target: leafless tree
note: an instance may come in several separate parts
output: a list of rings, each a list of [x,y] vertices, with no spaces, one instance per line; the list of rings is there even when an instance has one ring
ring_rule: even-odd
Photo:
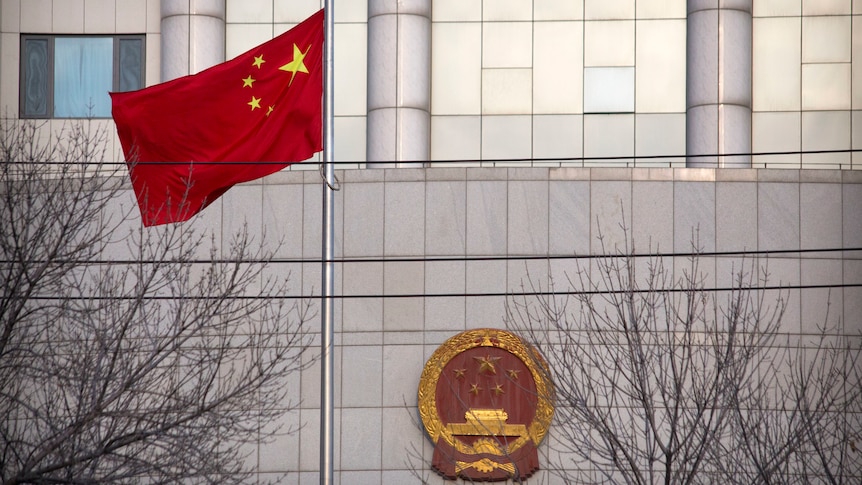
[[[743,258],[716,266],[732,265],[732,279],[721,292],[709,280],[695,241],[694,256],[686,258],[638,257],[626,227],[623,247],[609,248],[600,234],[601,256],[583,260],[567,279],[564,292],[532,282],[525,284],[525,296],[508,299],[506,324],[536,346],[549,363],[556,391],[556,409],[549,455],[554,472],[570,483],[680,484],[685,483],[859,483],[862,472],[862,453],[858,451],[862,428],[862,364],[859,337],[838,334],[825,324],[815,336],[788,335],[780,327],[788,303],[788,291],[764,290],[768,285],[767,262]]]
[[[285,377],[310,361],[302,357],[308,343],[303,324],[310,316],[308,303],[283,298],[288,277],[267,270],[273,250],[243,229],[220,245],[188,224],[143,228],[131,198],[124,167],[104,163],[107,131],[93,128],[91,123],[69,124],[59,133],[49,133],[45,125],[5,120],[0,131],[0,213],[0,481],[4,484],[39,483],[238,483],[250,477],[252,446],[288,431],[271,423],[298,404],[287,399]]]
[[[771,355],[760,369],[760,381],[733,388],[732,416],[728,439],[714,450],[714,463],[724,478],[733,482],[774,484],[805,483],[853,484],[862,481],[862,452],[859,445],[862,432],[862,362],[860,358],[859,339],[839,334],[835,325],[822,324],[819,334],[800,337],[796,344],[771,348]]]

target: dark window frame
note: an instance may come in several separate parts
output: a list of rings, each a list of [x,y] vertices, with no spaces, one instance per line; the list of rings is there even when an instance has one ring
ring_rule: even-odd
[[[136,89],[143,88],[146,84],[146,34],[20,34],[19,88],[19,118],[26,119],[75,119],[86,118],[86,116],[74,117],[55,117],[54,112],[55,107],[54,98],[55,87],[54,85],[55,69],[54,55],[56,39],[65,38],[77,38],[81,39],[102,38],[108,38],[113,40],[111,89],[116,92],[121,90],[121,45],[123,41],[134,40],[140,42],[140,61],[138,67],[138,71],[140,75],[139,84]],[[27,87],[29,70],[26,65],[28,60],[27,51],[29,41],[42,41],[47,42],[45,90],[46,104],[44,112],[35,113],[27,112]],[[110,115],[106,117],[95,117],[109,119]]]

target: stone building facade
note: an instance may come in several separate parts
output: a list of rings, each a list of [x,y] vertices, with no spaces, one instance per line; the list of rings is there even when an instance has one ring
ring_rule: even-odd
[[[416,483],[415,471],[435,482],[427,464],[431,446],[418,423],[416,390],[424,362],[445,339],[465,329],[502,326],[507,292],[517,291],[527,274],[544,282],[573,270],[573,259],[523,260],[518,257],[596,254],[599,221],[613,244],[623,242],[616,223],[626,221],[634,238],[668,253],[687,252],[695,229],[705,252],[782,251],[769,259],[774,281],[794,287],[783,330],[794,337],[814,332],[828,300],[844,334],[859,336],[862,323],[862,171],[862,97],[862,3],[849,0],[637,0],[372,0],[335,2],[335,157],[340,188],[336,195],[336,257],[370,261],[336,264],[335,470],[338,484]],[[59,75],[55,54],[68,39],[141,40],[131,48],[130,82],[150,85],[201,70],[236,55],[290,28],[322,7],[321,0],[3,0],[0,4],[0,103],[5,117],[45,119],[51,131],[84,116],[59,114],[51,104],[42,115],[39,93],[27,98],[24,70],[44,44],[49,68]],[[277,256],[308,261],[276,266],[295,275],[297,296],[320,289],[321,184],[316,158],[261,180],[235,187],[190,223],[225,237],[242,224],[286,242]],[[261,479],[286,474],[286,483],[317,483],[320,367],[313,367],[287,385],[303,400],[300,411],[284,416],[286,424],[303,426],[300,432],[252,451]],[[706,265],[711,282],[722,283],[732,258],[710,257]],[[529,483],[557,483],[558,477],[544,469]],[[117,49],[99,67],[122,64]],[[108,151],[123,161],[118,140],[111,139]],[[94,122],[114,131],[110,117],[97,115]],[[47,100],[69,96],[54,84]],[[544,452],[557,440],[552,427]]]

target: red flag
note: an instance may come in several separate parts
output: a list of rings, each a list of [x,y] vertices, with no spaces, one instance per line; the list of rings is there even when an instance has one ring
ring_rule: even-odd
[[[323,9],[289,31],[229,61],[198,73],[133,92],[111,93],[114,119],[125,155],[144,224],[148,226],[187,220],[211,203],[235,184],[256,179],[278,171],[292,163],[304,160],[322,149],[322,119]]]

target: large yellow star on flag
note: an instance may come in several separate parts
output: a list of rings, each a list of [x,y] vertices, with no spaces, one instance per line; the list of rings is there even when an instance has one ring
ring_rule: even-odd
[[[292,73],[291,79],[289,85],[291,84],[294,79],[297,72],[307,73],[309,72],[304,63],[304,58],[310,49],[311,45],[306,48],[305,52],[300,51],[297,45],[293,43],[293,60],[287,64],[280,67],[278,69]]]

